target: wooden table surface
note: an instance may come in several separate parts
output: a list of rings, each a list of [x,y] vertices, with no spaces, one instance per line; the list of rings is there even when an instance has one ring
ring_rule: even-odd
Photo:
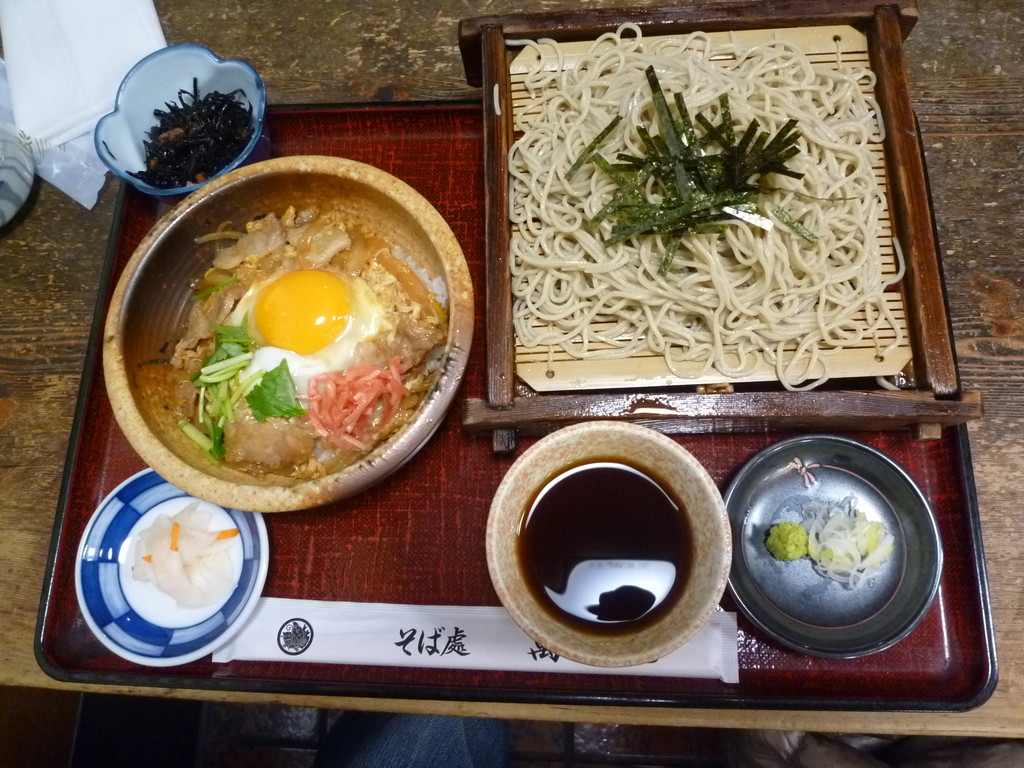
[[[478,704],[92,687],[87,690],[257,702],[276,701],[305,705],[581,721],[841,731],[962,734],[1024,737],[1024,627],[1020,489],[1024,476],[1024,197],[1020,178],[1024,164],[1024,64],[1024,3],[1019,0],[920,0],[920,20],[905,45],[913,98],[924,137],[956,347],[964,388],[983,391],[985,416],[970,427],[999,654],[1000,682],[991,700],[971,712],[954,714],[729,711]],[[112,223],[118,186],[109,178],[94,209],[86,210],[49,185],[38,183],[27,206],[0,236],[0,685],[68,688],[43,674],[33,655],[33,638],[48,546],[105,247]],[[564,8],[579,5],[552,0],[512,1],[409,0],[401,9],[391,0],[300,2],[296,0],[263,0],[226,4],[194,0],[155,0],[169,43],[196,41],[227,57],[249,59],[265,78],[271,104],[467,98],[476,95],[465,83],[457,42],[457,24],[462,17]],[[587,7],[614,7],[617,2],[592,2]]]

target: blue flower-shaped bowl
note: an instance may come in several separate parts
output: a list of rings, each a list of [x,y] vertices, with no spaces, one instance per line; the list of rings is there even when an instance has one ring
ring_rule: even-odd
[[[129,71],[119,87],[114,110],[99,120],[93,135],[98,156],[112,172],[142,192],[151,195],[172,198],[184,196],[208,181],[242,165],[266,158],[269,153],[269,142],[264,134],[264,120],[266,104],[265,86],[261,77],[253,67],[244,61],[221,58],[203,46],[187,43],[162,48],[144,58]],[[253,130],[249,141],[241,152],[222,169],[202,182],[174,188],[157,188],[131,175],[146,169],[145,142],[150,131],[158,122],[154,110],[166,110],[167,103],[177,103],[181,92],[192,93],[195,83],[201,96],[214,91],[226,94],[239,91],[242,103],[251,107]]]

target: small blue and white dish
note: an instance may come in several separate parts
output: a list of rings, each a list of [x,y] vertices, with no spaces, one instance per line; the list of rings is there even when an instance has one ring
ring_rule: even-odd
[[[200,44],[184,43],[162,48],[145,57],[126,74],[118,90],[114,110],[99,120],[94,131],[94,142],[99,157],[114,174],[144,193],[160,197],[175,198],[186,195],[208,181],[245,164],[266,158],[269,154],[269,140],[264,133],[266,98],[264,82],[258,72],[247,62],[221,58]],[[236,100],[251,111],[251,134],[248,142],[234,158],[218,171],[199,182],[170,188],[154,186],[133,175],[146,169],[146,142],[157,121],[155,110],[167,111],[167,104],[180,104],[181,94],[192,94],[194,87],[201,96],[215,92],[230,94],[237,92]]]
[[[165,667],[189,663],[210,654],[241,628],[255,607],[265,583],[269,561],[268,539],[265,523],[258,513],[223,508],[187,495],[149,468],[127,479],[107,496],[95,512],[82,537],[76,561],[76,590],[81,610],[90,629],[105,647],[124,659],[146,666]],[[208,606],[183,608],[152,582],[136,580],[132,575],[136,541],[159,514],[172,516],[195,501],[208,509],[215,529],[235,527],[239,532],[228,551],[237,581],[236,587],[223,599]]]

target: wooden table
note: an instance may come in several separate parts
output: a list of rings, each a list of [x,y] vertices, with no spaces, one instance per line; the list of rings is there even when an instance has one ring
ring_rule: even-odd
[[[642,709],[329,698],[201,691],[91,687],[86,690],[256,702],[276,701],[304,705],[581,721],[874,732],[1024,736],[1024,612],[1024,569],[1020,564],[1020,480],[1024,479],[1024,356],[1024,194],[1020,180],[1024,135],[1024,91],[1019,43],[1024,37],[1024,3],[1007,0],[920,0],[920,19],[906,45],[914,102],[922,128],[944,260],[949,303],[963,386],[983,391],[986,415],[969,427],[988,562],[1001,680],[992,698],[977,710],[959,714],[916,714]],[[97,281],[114,212],[117,184],[108,179],[95,208],[86,211],[50,185],[38,184],[22,213],[0,233],[0,601],[0,685],[66,688],[41,672],[32,653],[37,609],[65,454],[95,301]],[[412,0],[399,13],[391,0],[307,3],[264,0],[227,6],[196,0],[155,0],[169,42],[199,41],[223,56],[250,60],[266,79],[271,104],[468,98],[476,95],[465,83],[457,45],[457,23],[462,16],[559,9],[567,5],[557,0],[488,0],[470,5],[452,0]],[[588,5],[614,7],[615,1],[603,0]]]

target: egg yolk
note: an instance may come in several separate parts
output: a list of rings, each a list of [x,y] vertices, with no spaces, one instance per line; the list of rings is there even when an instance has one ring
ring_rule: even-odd
[[[254,317],[258,330],[267,344],[302,354],[317,352],[335,340],[345,328],[351,304],[348,288],[341,278],[328,272],[313,270],[299,270],[284,274],[263,289],[256,303]]]

